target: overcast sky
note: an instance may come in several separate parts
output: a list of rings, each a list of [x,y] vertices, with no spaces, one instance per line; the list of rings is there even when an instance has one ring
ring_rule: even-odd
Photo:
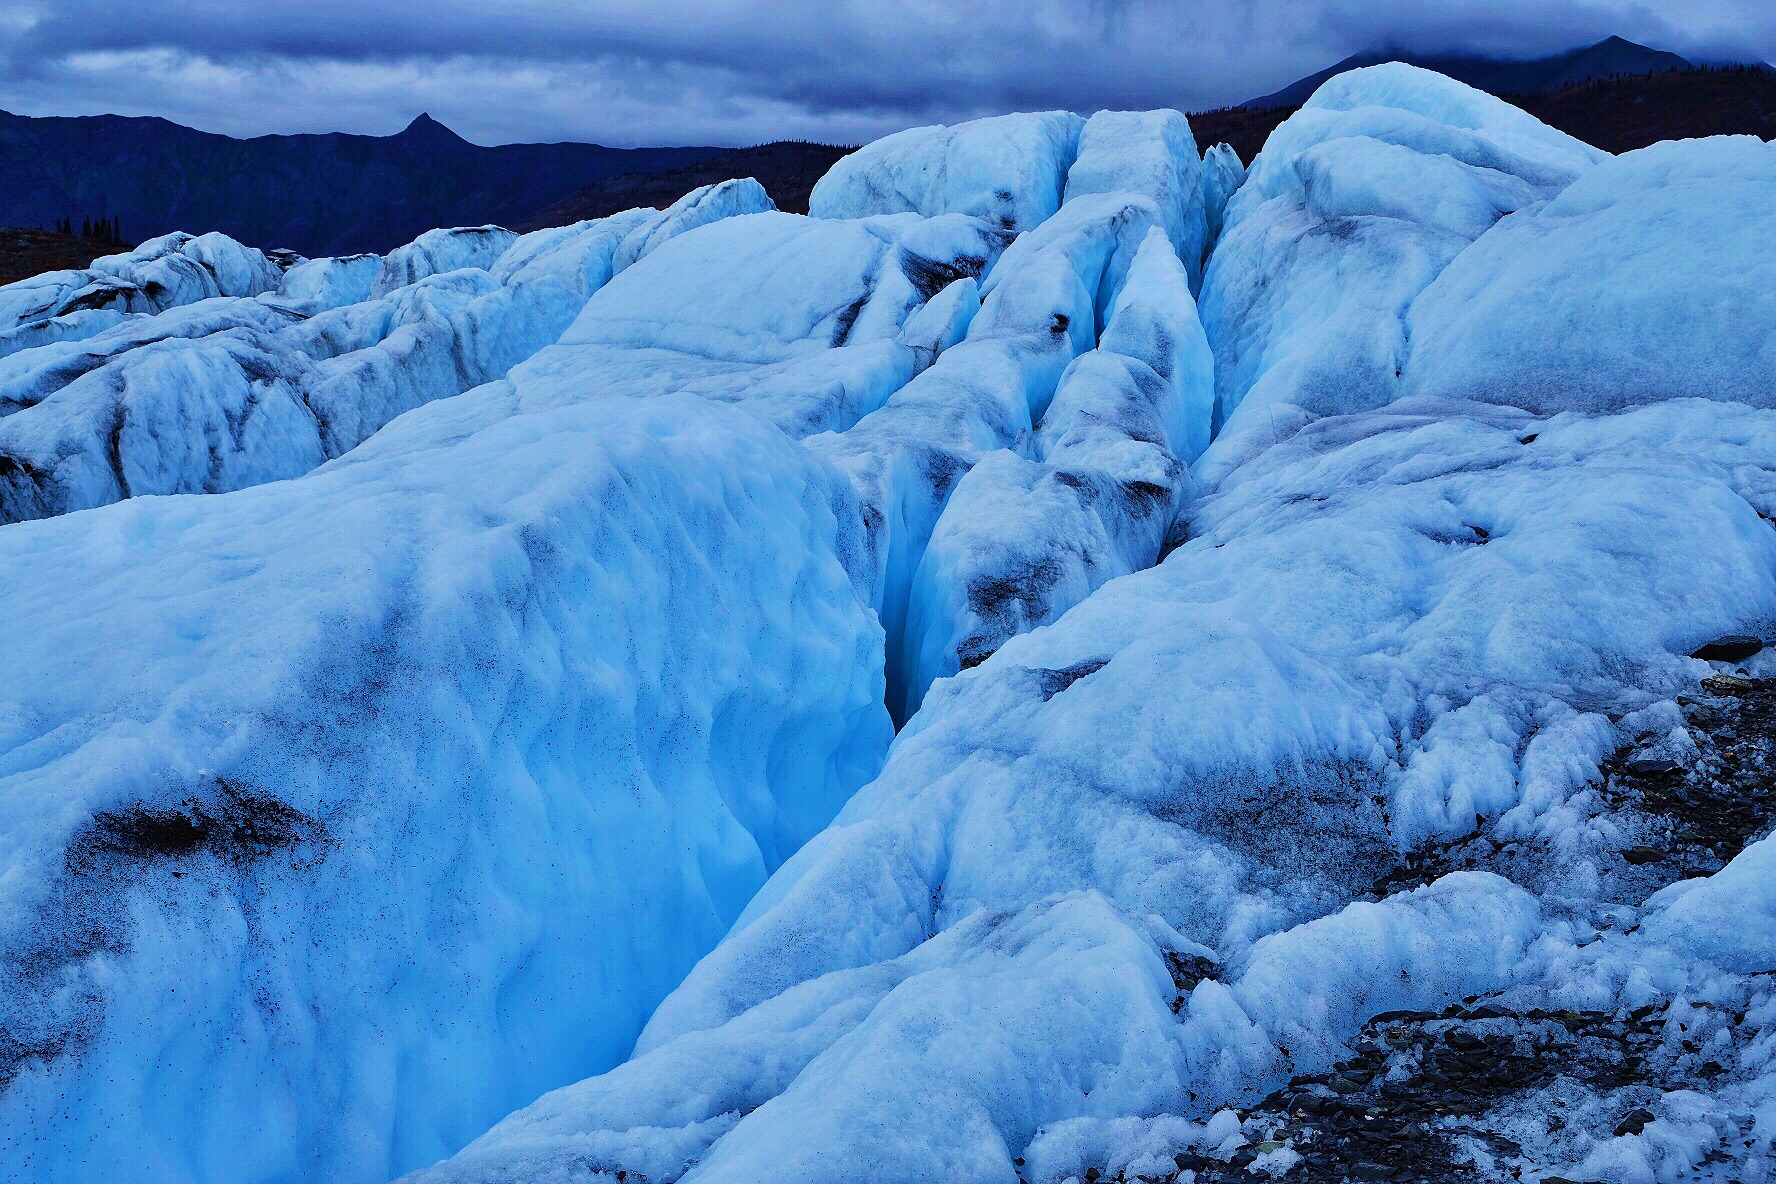
[[[1763,0],[1188,0],[412,0],[0,0],[0,107],[23,115],[150,114],[230,135],[337,130],[388,135],[424,109],[477,143],[574,139],[614,144],[741,144],[781,138],[858,142],[898,128],[1012,110],[1174,106],[1190,110],[1234,103],[1272,90],[1345,55],[1389,40],[1422,51],[1459,49],[1529,57],[1616,35],[1692,56],[1776,58],[1776,3]]]

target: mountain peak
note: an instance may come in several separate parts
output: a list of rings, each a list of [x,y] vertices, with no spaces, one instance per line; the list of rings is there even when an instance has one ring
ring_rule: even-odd
[[[466,143],[460,136],[426,112],[422,112],[409,123],[398,135],[403,138]]]

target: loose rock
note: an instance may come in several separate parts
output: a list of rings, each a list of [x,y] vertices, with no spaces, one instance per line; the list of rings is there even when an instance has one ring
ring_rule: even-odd
[[[1726,674],[1717,674],[1702,680],[1702,687],[1714,694],[1726,696],[1741,696],[1750,692],[1757,686],[1754,680]]]
[[[1730,635],[1712,641],[1702,646],[1692,653],[1692,657],[1709,661],[1739,662],[1756,654],[1764,648],[1764,643],[1757,638],[1741,635]]]

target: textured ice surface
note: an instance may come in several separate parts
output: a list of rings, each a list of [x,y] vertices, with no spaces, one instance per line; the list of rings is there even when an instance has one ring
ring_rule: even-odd
[[[402,410],[495,377],[557,336],[575,312],[562,287],[504,288],[483,271],[465,270],[434,276],[375,301],[345,306],[305,320],[280,306],[247,299],[202,301],[147,318],[132,318],[87,340],[13,354],[0,378],[0,408],[15,412],[0,420],[0,520],[12,521],[50,516],[145,494],[221,492],[301,474],[352,447]]]
[[[1067,173],[1065,200],[1096,193],[1133,192],[1150,198],[1161,213],[1161,225],[1189,272],[1193,290],[1200,282],[1206,227],[1204,218],[1205,192],[1203,165],[1186,118],[1179,111],[1165,110],[1145,112],[1100,111],[1089,118],[1080,134],[1077,157]]]
[[[1084,120],[1068,111],[991,117],[956,125],[913,128],[875,141],[839,161],[813,188],[809,213],[819,218],[854,218],[883,213],[916,212],[927,216],[953,212],[974,215],[1013,232],[1032,229],[1055,212],[1062,200],[1069,170],[1077,153]]]
[[[536,231],[518,238],[491,266],[492,275],[507,285],[520,286],[549,277],[560,281],[584,296],[594,292],[612,277],[675,236],[722,218],[774,210],[774,205],[759,184],[750,178],[717,183],[692,190],[663,211],[641,208],[567,226]]]
[[[380,296],[433,275],[464,268],[490,269],[519,236],[495,225],[430,230],[382,258],[371,292],[372,296]]]
[[[1219,239],[1222,228],[1226,205],[1245,179],[1246,168],[1230,145],[1220,142],[1202,154],[1202,184],[1205,230],[1204,263]]]
[[[127,253],[97,258],[88,269],[50,272],[0,288],[0,325],[10,329],[89,309],[107,309],[135,313],[154,312],[216,296],[250,296],[277,289],[283,272],[263,253],[215,232],[198,236],[178,232],[151,239]]]
[[[921,695],[916,643],[907,631],[909,598],[915,573],[937,520],[957,481],[986,453],[1024,440],[1046,410],[1066,365],[1095,344],[1099,325],[1121,287],[1140,244],[1160,219],[1152,201],[1136,194],[1111,193],[1076,198],[1036,230],[1016,238],[987,275],[981,307],[969,321],[966,337],[847,431],[816,436],[808,443],[850,476],[865,504],[871,544],[859,564],[888,634],[887,693],[898,720],[914,711]]]
[[[223,298],[184,306],[152,318],[132,319],[84,341],[13,354],[0,385],[0,407],[13,412],[0,421],[0,522],[41,518],[142,494],[223,490],[296,475],[325,460],[314,421],[298,391],[311,368],[277,339],[296,319],[290,314],[251,300]]]
[[[0,358],[24,350],[64,341],[81,340],[95,335],[121,322],[125,314],[113,309],[85,309],[42,320],[30,321],[0,333]]]
[[[889,730],[881,699],[881,632],[838,560],[857,519],[843,482],[758,418],[686,397],[598,401],[461,431],[446,417],[404,449],[223,497],[147,499],[0,532],[11,619],[0,776],[0,959],[9,1087],[0,1104],[0,1175],[18,1179],[378,1180],[438,1158],[539,1093],[619,1062],[656,1001],[732,922],[765,875],[824,823],[878,761]]]
[[[558,345],[514,376],[515,398],[527,408],[605,396],[651,397],[685,390],[714,401],[743,403],[793,436],[849,428],[925,368],[969,323],[975,280],[1003,249],[1003,235],[976,218],[953,214],[930,219],[904,214],[836,222],[770,212],[723,220],[684,234],[656,250],[593,295]],[[927,301],[959,283],[957,290],[925,314]]]
[[[382,262],[380,257],[373,254],[360,254],[351,256],[307,259],[295,264],[286,271],[275,292],[274,300],[310,315],[347,305],[369,300]]]

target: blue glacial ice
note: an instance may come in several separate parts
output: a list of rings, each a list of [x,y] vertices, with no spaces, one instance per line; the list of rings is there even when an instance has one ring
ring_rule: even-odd
[[[1626,760],[1705,767],[1776,661],[1691,657],[1710,639],[1776,628],[1775,156],[1750,137],[1669,143],[1611,158],[1465,85],[1397,63],[1339,75],[1277,129],[1248,169],[1170,111],[1006,116],[891,135],[836,164],[803,217],[777,211],[751,180],[698,190],[676,205],[517,236],[493,227],[431,232],[384,259],[301,260],[189,235],[0,292],[0,564],[10,590],[0,765],[0,1174],[32,1180],[541,1182],[1026,1181],[1183,1177],[1177,1155],[1234,1157],[1287,1179],[1307,1151],[1261,1134],[1252,1107],[1279,1087],[1339,1065],[1372,1017],[1486,998],[1521,1013],[1669,1016],[1658,1054],[1683,1086],[1593,1084],[1561,1095],[1565,1126],[1536,1125],[1551,1092],[1495,1117],[1523,1179],[1769,1180],[1776,1108],[1776,841],[1762,833],[1682,877],[1622,797]]]

